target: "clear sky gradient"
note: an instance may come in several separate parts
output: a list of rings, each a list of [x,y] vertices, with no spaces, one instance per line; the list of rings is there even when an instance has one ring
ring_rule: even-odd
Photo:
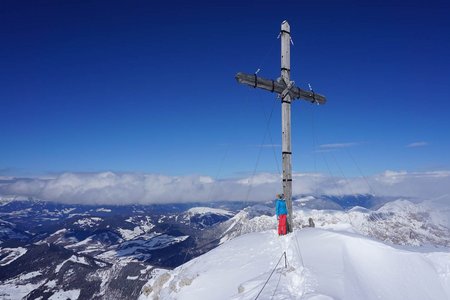
[[[0,175],[28,176],[67,172],[140,172],[173,175],[201,174],[216,177],[238,177],[253,172],[261,149],[257,172],[278,172],[281,155],[281,107],[275,95],[237,84],[233,76],[240,71],[251,73],[261,68],[259,75],[276,79],[280,72],[280,42],[277,38],[281,22],[286,18],[290,23],[294,45],[291,49],[291,78],[304,89],[310,82],[316,91],[327,96],[328,103],[321,107],[298,101],[292,107],[293,172],[320,172],[338,176],[369,175],[389,170],[426,171],[450,169],[450,1],[322,1],[309,1],[255,1],[0,1]],[[273,113],[266,136],[267,118],[273,107]]]

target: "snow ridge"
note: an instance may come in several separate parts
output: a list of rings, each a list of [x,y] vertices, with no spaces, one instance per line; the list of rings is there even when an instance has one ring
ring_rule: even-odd
[[[358,299],[393,299],[450,299],[450,252],[445,250],[427,252],[422,249],[410,251],[400,247],[393,247],[357,234],[310,228],[306,228],[289,235],[280,237],[273,230],[243,235],[225,243],[205,254],[173,270],[154,270],[152,278],[142,289],[141,300],[154,299],[207,299],[214,295],[214,299],[255,299],[283,252],[287,253],[287,268],[281,263],[260,295],[260,299]]]

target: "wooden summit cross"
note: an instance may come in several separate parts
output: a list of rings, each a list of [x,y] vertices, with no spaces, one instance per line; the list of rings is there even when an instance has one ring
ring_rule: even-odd
[[[292,100],[299,99],[310,101],[312,103],[325,104],[326,99],[323,95],[315,94],[313,90],[307,91],[301,89],[295,86],[293,81],[290,81],[290,44],[291,40],[290,33],[290,27],[287,21],[283,21],[281,25],[281,77],[276,80],[272,80],[261,78],[254,74],[237,73],[236,80],[240,83],[270,91],[278,93],[282,104],[282,159],[283,169],[282,184],[288,210],[287,222],[288,224],[288,232],[293,232],[292,209],[292,175],[291,158],[292,154],[291,147],[291,104]]]

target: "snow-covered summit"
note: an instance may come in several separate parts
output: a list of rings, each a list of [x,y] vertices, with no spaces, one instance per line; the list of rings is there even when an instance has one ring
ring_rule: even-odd
[[[230,211],[218,208],[204,207],[194,207],[189,209],[183,214],[182,218],[185,224],[189,224],[189,226],[197,228],[202,230],[213,226],[218,223],[225,221],[232,217],[235,214]]]
[[[222,209],[207,207],[194,207],[187,210],[187,214],[191,216],[194,215],[202,215],[211,214],[228,216],[232,216],[234,214],[229,211]]]
[[[360,235],[342,232],[308,228],[283,237],[278,237],[274,230],[243,235],[225,243],[205,254],[171,271],[155,270],[152,279],[143,287],[140,299],[254,299],[262,289],[259,299],[393,299],[450,299],[450,252],[443,250],[436,252],[426,252],[421,248],[416,251],[409,251],[403,248],[389,246]],[[282,256],[286,252],[287,268]],[[270,278],[263,290],[264,283],[270,276]],[[276,265],[281,258],[280,264]]]

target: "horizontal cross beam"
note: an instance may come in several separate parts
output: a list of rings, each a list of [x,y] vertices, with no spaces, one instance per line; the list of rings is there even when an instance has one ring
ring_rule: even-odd
[[[235,77],[238,82],[244,84],[257,88],[259,88],[280,94],[281,94],[286,90],[287,86],[282,80],[280,81],[266,79],[259,77],[254,74],[247,74],[239,72]],[[293,85],[288,92],[292,99],[302,99],[310,102],[315,103],[322,105],[326,103],[326,99],[323,95],[317,94],[311,91],[306,91]]]

